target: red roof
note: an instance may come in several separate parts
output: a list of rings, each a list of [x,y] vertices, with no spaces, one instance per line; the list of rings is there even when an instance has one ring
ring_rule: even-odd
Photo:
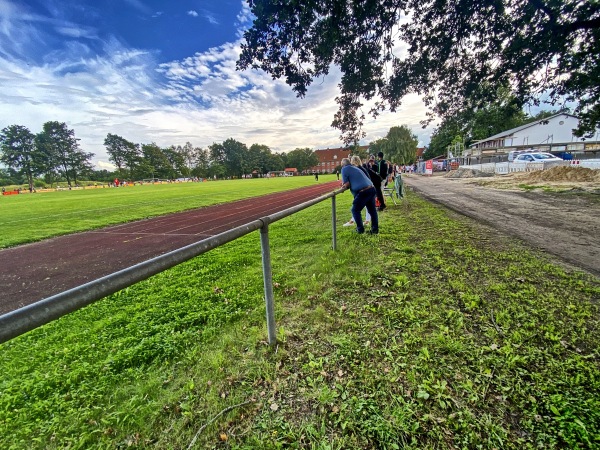
[[[350,153],[350,149],[344,148],[336,148],[332,149],[323,149],[315,150],[314,152],[317,156],[319,158],[319,162],[332,161],[336,159],[340,159],[340,161],[343,157],[347,157]],[[338,158],[334,158],[335,155]]]
[[[326,149],[320,149],[314,150],[314,154],[319,158],[319,164],[309,169],[310,171],[314,171],[325,170],[330,171],[340,164],[342,159],[350,156],[351,152],[351,149],[342,147],[338,148]],[[368,148],[368,146],[362,146],[359,148],[363,150]]]

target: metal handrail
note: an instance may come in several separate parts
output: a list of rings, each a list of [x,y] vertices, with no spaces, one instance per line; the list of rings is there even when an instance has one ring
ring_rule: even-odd
[[[265,300],[267,304],[267,322],[269,330],[269,343],[273,345],[276,341],[275,331],[270,256],[268,244],[268,225],[332,197],[333,249],[336,250],[335,203],[335,196],[342,193],[345,189],[339,189],[330,193],[279,212],[264,217],[227,231],[167,253],[95,280],[44,299],[32,304],[0,316],[0,344],[86,306],[118,291],[234,240],[261,228],[261,236],[263,267],[263,275],[265,286]]]

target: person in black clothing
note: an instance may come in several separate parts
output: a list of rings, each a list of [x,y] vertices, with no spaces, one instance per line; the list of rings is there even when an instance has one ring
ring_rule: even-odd
[[[378,159],[377,161],[372,160],[372,169],[378,174],[381,179],[380,183],[374,183],[376,188],[377,194],[377,198],[380,205],[378,209],[379,211],[383,211],[386,207],[383,192],[383,188],[387,180],[388,172],[388,166],[387,162],[383,158],[384,154],[380,151],[377,155]]]
[[[385,187],[387,184],[387,180],[388,176],[390,173],[390,166],[388,162],[384,159],[383,158],[384,154],[380,151],[377,156],[378,160],[376,164],[377,166],[377,170],[376,170],[383,180],[383,184],[382,187]]]
[[[377,162],[375,160],[375,155],[370,155],[368,160],[363,166],[368,173],[372,182],[375,186],[376,192],[377,203],[379,203],[378,210],[381,211],[382,209],[381,207],[383,199],[383,193],[381,189],[382,183],[382,179],[378,172]]]

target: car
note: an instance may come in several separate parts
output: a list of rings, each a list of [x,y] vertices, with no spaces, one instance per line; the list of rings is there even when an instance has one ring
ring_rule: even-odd
[[[508,155],[508,161],[511,162],[515,159],[514,158],[520,154],[526,153],[530,153],[534,151],[535,150],[529,149],[525,149],[527,150],[514,150],[509,152]]]
[[[555,163],[564,161],[562,159],[553,155],[549,153],[543,152],[532,152],[520,154],[515,156],[511,164],[519,164],[521,165],[531,163]]]

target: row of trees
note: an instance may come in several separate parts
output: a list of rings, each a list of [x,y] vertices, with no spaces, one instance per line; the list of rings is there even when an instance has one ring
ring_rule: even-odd
[[[287,167],[293,167],[302,173],[319,164],[317,155],[310,148],[297,148],[287,153],[273,153],[267,145],[255,144],[249,146],[232,138],[220,143],[214,143],[206,148],[194,147],[191,143],[163,148],[154,143],[138,144],[116,134],[107,134],[104,143],[109,159],[116,167],[115,172],[93,170],[91,160],[94,154],[85,152],[79,147],[79,141],[65,123],[47,122],[40,133],[34,134],[22,125],[11,125],[0,131],[0,160],[8,169],[0,169],[0,178],[15,182],[1,184],[27,184],[33,189],[37,178],[43,177],[45,183],[50,184],[57,181],[65,181],[70,186],[83,179],[106,182],[114,178],[139,180],[146,179],[174,179],[182,177],[212,178],[237,177],[253,173],[261,176],[271,171],[282,171]],[[363,152],[362,157],[382,151],[388,160],[401,164],[414,163],[417,146],[417,138],[408,127],[404,126],[390,128],[387,136],[371,143],[368,150]],[[358,144],[353,149],[360,154]]]
[[[189,142],[182,146],[160,147],[154,143],[146,144],[137,144],[115,134],[108,134],[104,142],[110,161],[117,167],[114,172],[93,169],[91,161],[94,154],[83,152],[73,130],[63,123],[53,121],[45,123],[41,132],[35,135],[26,126],[12,125],[0,130],[0,161],[6,168],[0,168],[0,184],[27,184],[31,190],[37,185],[36,181],[41,177],[47,185],[62,180],[70,186],[76,185],[78,180],[109,181],[116,177],[124,179],[175,179],[181,177],[237,177],[254,172],[263,175],[270,171],[282,171],[287,167],[295,167],[301,172],[318,165],[318,158],[310,148],[298,148],[288,153],[273,153],[267,145],[254,144],[248,148],[245,144],[231,138],[221,143],[214,143],[205,149],[194,146]]]
[[[74,135],[74,131],[69,129],[65,123],[51,121],[45,123],[41,132],[35,135],[27,128],[20,125],[12,125],[5,128],[0,132],[0,161],[8,167],[6,176],[17,175],[23,178],[32,190],[34,186],[34,179],[42,175],[49,184],[61,178],[66,180],[69,186],[76,184],[78,180],[92,171],[91,158],[95,155],[83,151]]]
[[[318,164],[318,158],[310,148],[298,148],[288,153],[273,153],[267,145],[255,144],[248,147],[243,143],[231,138],[221,143],[214,143],[205,149],[193,146],[189,141],[184,145],[161,148],[155,144],[136,144],[120,136],[109,133],[104,141],[110,161],[117,167],[117,173],[120,177],[133,179],[156,178],[174,179],[181,177],[217,178],[230,177],[240,177],[254,172],[262,176],[271,171],[282,171],[287,167],[295,167],[301,172]]]

